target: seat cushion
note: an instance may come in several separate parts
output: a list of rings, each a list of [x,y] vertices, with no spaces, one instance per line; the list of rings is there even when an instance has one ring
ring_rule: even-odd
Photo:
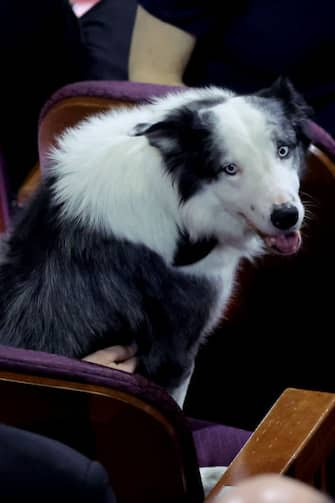
[[[251,436],[252,432],[237,428],[191,418],[188,418],[188,422],[192,431],[194,443],[195,444],[199,467],[220,466],[228,466]]]

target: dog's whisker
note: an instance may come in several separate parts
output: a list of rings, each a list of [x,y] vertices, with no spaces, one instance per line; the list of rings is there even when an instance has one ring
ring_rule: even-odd
[[[317,198],[306,192],[302,191],[300,192],[301,198],[305,206],[309,205],[316,208],[320,207],[320,202]]]

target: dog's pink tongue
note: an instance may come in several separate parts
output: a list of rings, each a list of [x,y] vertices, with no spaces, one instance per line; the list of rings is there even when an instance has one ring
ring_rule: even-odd
[[[277,252],[284,255],[290,255],[295,253],[299,250],[301,243],[301,237],[300,232],[296,231],[297,232],[293,232],[286,234],[282,234],[275,236],[269,236],[265,238],[265,240],[268,246],[273,249]]]

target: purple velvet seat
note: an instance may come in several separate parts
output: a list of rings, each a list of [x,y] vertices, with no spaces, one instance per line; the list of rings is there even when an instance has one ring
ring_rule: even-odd
[[[193,436],[193,440],[196,448],[198,463],[200,467],[213,466],[228,466],[245,444],[251,435],[251,432],[242,429],[191,418],[188,418],[188,422],[191,428]]]
[[[65,99],[81,96],[86,97],[93,97],[110,98],[110,99],[137,103],[161,96],[177,89],[185,89],[175,86],[171,86],[156,84],[139,83],[127,81],[83,81],[67,85],[57,91],[49,100],[45,105],[41,113],[42,119],[50,109],[57,103]]]

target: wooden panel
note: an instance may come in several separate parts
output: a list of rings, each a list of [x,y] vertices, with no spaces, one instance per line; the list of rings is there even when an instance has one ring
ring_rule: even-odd
[[[236,485],[236,483],[253,475],[267,473],[275,473],[288,474],[313,485],[321,485],[321,481],[317,480],[316,475],[326,462],[335,445],[335,395],[331,393],[325,393],[294,389],[287,389],[281,396],[257,428],[252,436],[231,464],[217,485],[206,499],[206,503],[219,503],[223,487],[229,485]],[[323,489],[327,489],[327,481],[323,479]]]

